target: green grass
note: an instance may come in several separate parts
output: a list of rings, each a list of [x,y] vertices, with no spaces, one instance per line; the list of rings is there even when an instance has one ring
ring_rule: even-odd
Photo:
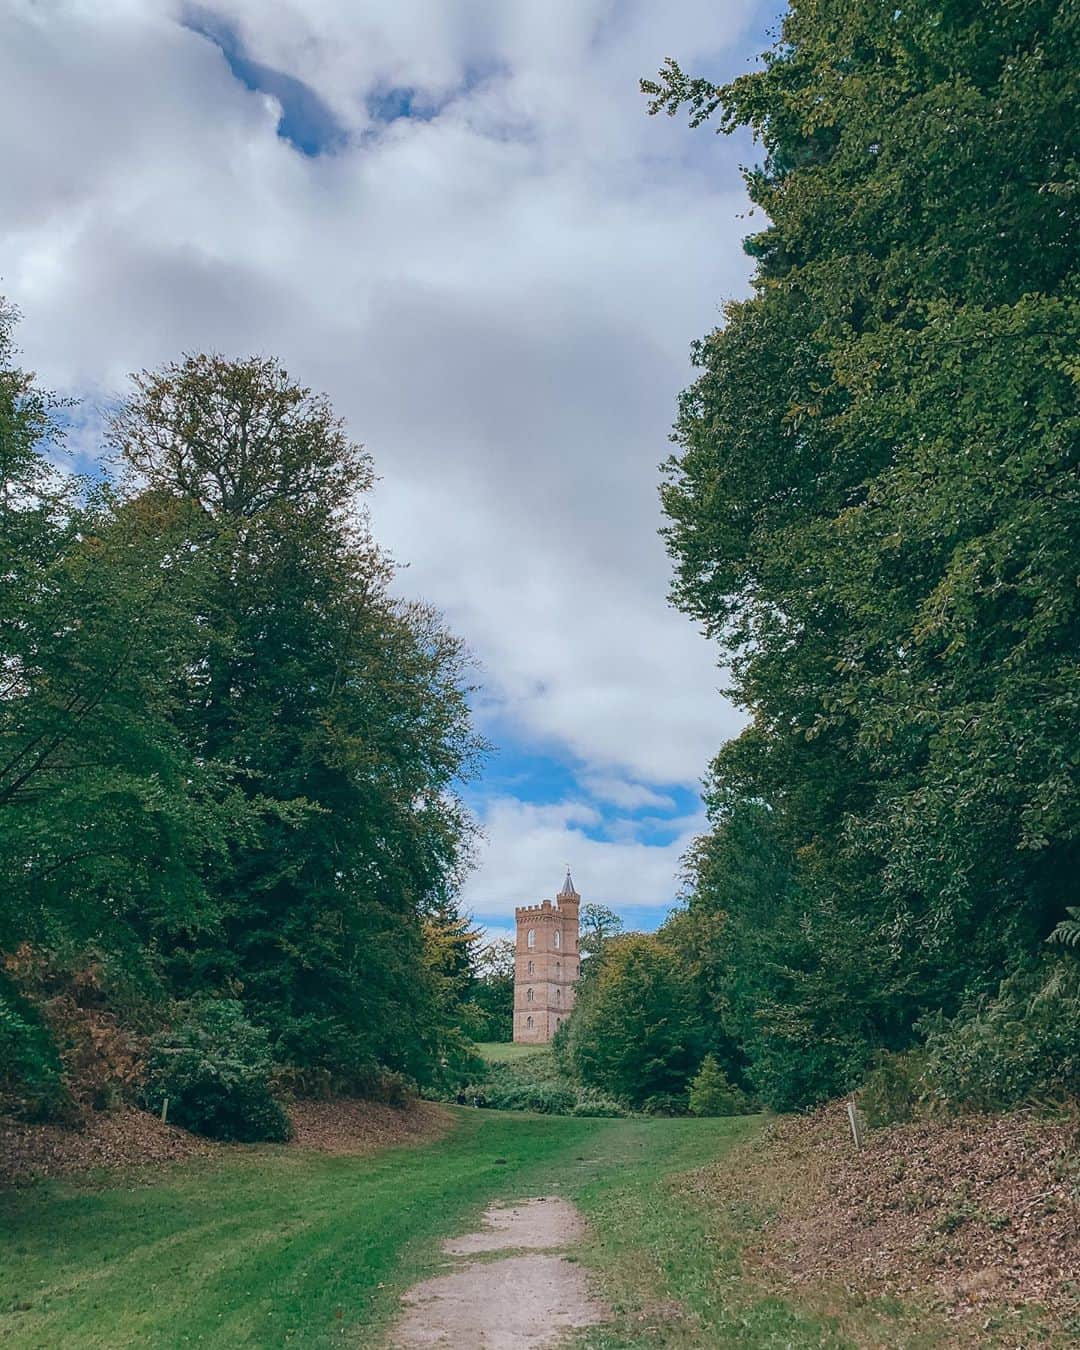
[[[550,1055],[549,1047],[505,1042],[490,1042],[488,1043],[479,1043],[476,1048],[482,1057],[490,1063],[502,1063],[518,1061],[539,1056]]]
[[[749,1278],[742,1268],[739,1251],[761,1220],[750,1212],[717,1212],[696,1196],[692,1173],[760,1129],[760,1118],[740,1117],[721,1120],[621,1120],[607,1122],[569,1180],[566,1193],[579,1204],[590,1224],[592,1239],[580,1252],[580,1259],[600,1272],[600,1285],[614,1315],[609,1324],[586,1332],[579,1343],[590,1350],[653,1350],[657,1347],[743,1347],[747,1350],[845,1350],[849,1347],[892,1346],[912,1350],[950,1345],[947,1329],[900,1300],[862,1299],[848,1295],[814,1299],[780,1297],[761,1279]]]
[[[756,1128],[755,1120],[601,1120],[465,1110],[450,1136],[418,1148],[400,1148],[365,1158],[330,1157],[272,1146],[239,1150],[225,1160],[179,1166],[155,1177],[102,1178],[98,1183],[49,1183],[0,1196],[0,1345],[17,1350],[187,1346],[240,1347],[377,1345],[406,1288],[439,1268],[439,1238],[468,1228],[491,1201],[559,1191],[581,1205],[594,1234],[577,1257],[595,1269],[598,1286],[613,1308],[612,1325],[588,1333],[589,1347],[704,1346],[848,1346],[835,1320],[821,1319],[760,1292],[739,1277],[738,1244],[745,1231],[715,1217],[672,1177],[712,1160]]]
[[[0,1197],[0,1346],[21,1347],[232,1346],[320,1345],[369,1342],[394,1312],[400,1291],[436,1268],[439,1237],[465,1226],[491,1198],[527,1193],[562,1168],[567,1152],[581,1149],[594,1123],[540,1118],[464,1110],[452,1135],[422,1148],[393,1149],[368,1158],[332,1157],[272,1147],[240,1151],[223,1162],[183,1166],[152,1182],[106,1183],[101,1189],[54,1182]]]

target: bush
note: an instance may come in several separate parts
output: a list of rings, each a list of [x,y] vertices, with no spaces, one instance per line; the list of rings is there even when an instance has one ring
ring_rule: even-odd
[[[690,1085],[688,1103],[690,1114],[701,1117],[733,1116],[748,1113],[749,1104],[745,1094],[730,1083],[715,1057],[710,1054],[705,1057],[697,1074]]]
[[[873,1128],[910,1121],[923,1110],[927,1059],[925,1052],[915,1050],[900,1054],[883,1052],[858,1093],[859,1105],[868,1125]]]
[[[689,1109],[689,1099],[687,1093],[657,1093],[645,1099],[641,1105],[641,1110],[646,1114],[669,1117],[685,1116]]]
[[[475,1093],[484,1095],[488,1106],[497,1109],[531,1111],[547,1114],[570,1115],[577,1104],[576,1094],[569,1088],[537,1083],[533,1084],[520,1082],[516,1084],[497,1085],[493,1084],[475,1089]]]
[[[197,1003],[170,1035],[158,1038],[152,1046],[143,1102],[154,1111],[160,1110],[166,1096],[169,1100],[169,1119],[192,1131],[215,1139],[247,1142],[287,1140],[292,1134],[287,1114],[269,1090],[272,1067],[268,1034],[247,1021],[240,1003],[233,1000],[218,1000]]]
[[[0,1110],[33,1120],[66,1118],[73,1111],[73,1102],[65,1080],[58,1050],[49,1029],[27,1001],[0,983]]]
[[[441,1090],[439,1094],[443,1100],[454,1101],[460,1092],[469,1103],[480,1098],[486,1106],[494,1109],[532,1111],[545,1114],[586,1117],[620,1117],[628,1114],[626,1107],[610,1096],[573,1082],[563,1074],[551,1053],[541,1051],[522,1060],[496,1063],[481,1062],[481,1072]]]
[[[650,1099],[680,1099],[685,1112],[685,1092],[705,1049],[705,1035],[691,978],[679,955],[655,935],[630,934],[609,940],[597,971],[580,982],[575,1008],[564,1035],[556,1038],[557,1059],[577,1081],[645,1110]]]
[[[1072,960],[1046,960],[1006,978],[995,997],[971,1003],[958,1017],[933,1029],[927,1037],[924,1094],[927,1103],[953,1110],[994,1111],[1026,1104],[1048,1104],[1080,1096],[1080,965]]]
[[[605,1094],[586,1088],[576,1087],[575,1091],[576,1101],[569,1114],[576,1117],[596,1117],[611,1118],[624,1117],[629,1114],[625,1106]]]
[[[339,1075],[322,1066],[311,1067],[286,1065],[277,1069],[272,1080],[272,1088],[291,1097],[324,1101],[340,1097],[358,1097],[369,1101],[404,1107],[417,1096],[416,1084],[405,1075],[374,1064]]]

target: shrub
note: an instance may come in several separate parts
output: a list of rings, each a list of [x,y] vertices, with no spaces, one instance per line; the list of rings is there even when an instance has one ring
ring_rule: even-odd
[[[486,1097],[487,1105],[496,1109],[533,1111],[545,1114],[570,1115],[577,1104],[576,1095],[571,1088],[538,1083],[534,1084],[521,1082],[516,1084],[492,1084],[474,1090]]]
[[[704,1031],[691,978],[679,956],[655,935],[631,934],[609,940],[596,973],[582,980],[565,1036],[556,1038],[557,1059],[580,1082],[647,1110],[648,1099],[681,1099],[685,1111],[685,1091],[704,1051]]]
[[[925,1052],[915,1050],[900,1054],[883,1052],[858,1093],[859,1105],[868,1125],[873,1128],[910,1121],[918,1114],[924,1105],[925,1081],[927,1058]]]
[[[455,1101],[460,1093],[469,1103],[481,1098],[485,1106],[495,1109],[532,1111],[544,1114],[586,1117],[617,1117],[628,1115],[626,1107],[610,1096],[574,1082],[563,1074],[551,1053],[541,1051],[523,1060],[495,1063],[480,1061],[482,1071],[439,1091],[442,1100]]]
[[[576,1117],[601,1117],[608,1118],[625,1117],[628,1113],[627,1109],[620,1103],[611,1097],[591,1089],[578,1087],[575,1091],[576,1101],[569,1114]]]
[[[404,1106],[414,1099],[417,1093],[415,1082],[403,1074],[373,1064],[339,1075],[322,1066],[311,1067],[294,1065],[285,1065],[277,1069],[272,1080],[272,1087],[292,1097],[326,1101],[339,1097],[355,1097],[399,1107]]]
[[[715,1057],[710,1054],[705,1057],[697,1074],[690,1084],[688,1103],[690,1113],[698,1117],[719,1116],[732,1116],[746,1113],[749,1108],[748,1100],[743,1092],[731,1084]]]
[[[198,1002],[170,1035],[158,1038],[152,1047],[144,1096],[146,1106],[159,1111],[166,1096],[169,1100],[169,1119],[194,1132],[218,1139],[251,1142],[263,1140],[284,1141],[292,1135],[288,1116],[269,1090],[272,1067],[268,1034],[248,1021],[240,1004],[232,999]]]
[[[67,1118],[75,1108],[65,1080],[57,1046],[48,1028],[28,1002],[9,988],[0,983],[0,1110],[33,1120]]]
[[[689,1109],[688,1093],[658,1093],[652,1095],[644,1100],[641,1105],[641,1110],[646,1114],[669,1117],[685,1116]]]
[[[996,997],[971,1003],[958,1017],[933,1029],[928,1036],[924,1094],[929,1104],[939,1104],[953,1110],[999,1111],[1026,1103],[1043,1104],[1080,1096],[1080,965],[1073,960],[1045,960],[1004,979]]]

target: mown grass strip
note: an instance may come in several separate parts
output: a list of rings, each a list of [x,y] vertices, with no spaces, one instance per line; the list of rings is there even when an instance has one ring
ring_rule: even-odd
[[[472,1224],[487,1203],[544,1185],[563,1171],[566,1154],[580,1147],[596,1123],[462,1110],[454,1133],[422,1148],[399,1148],[366,1158],[331,1157],[276,1148],[261,1148],[220,1161],[185,1165],[151,1181],[133,1176],[124,1184],[49,1183],[0,1197],[0,1343],[7,1347],[177,1347],[201,1343],[218,1347],[338,1344],[376,1344],[403,1290],[438,1266],[438,1239]]]

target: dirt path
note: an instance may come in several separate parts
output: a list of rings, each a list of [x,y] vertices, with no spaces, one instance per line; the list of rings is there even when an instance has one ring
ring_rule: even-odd
[[[412,1350],[416,1347],[453,1347],[457,1350],[514,1350],[518,1347],[554,1347],[569,1331],[603,1321],[606,1309],[591,1293],[583,1270],[561,1253],[581,1240],[585,1227],[574,1205],[557,1197],[543,1197],[485,1212],[485,1229],[446,1241],[442,1248],[450,1258],[476,1257],[451,1272],[420,1283],[403,1297],[406,1309],[390,1340],[393,1350]],[[508,1254],[491,1260],[491,1253]]]

